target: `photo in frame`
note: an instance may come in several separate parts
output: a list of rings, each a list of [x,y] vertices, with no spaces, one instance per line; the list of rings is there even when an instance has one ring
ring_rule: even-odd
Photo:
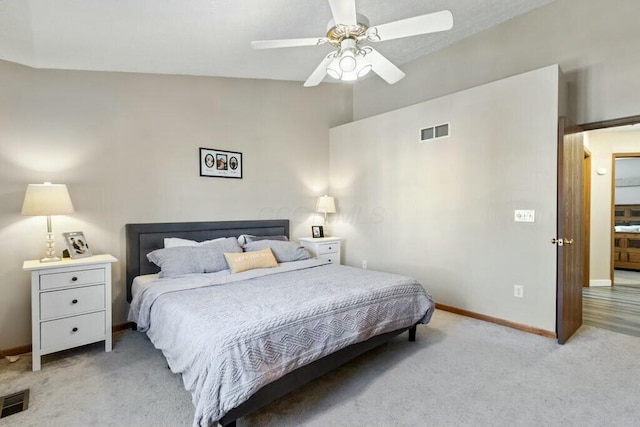
[[[84,232],[67,232],[62,234],[68,251],[71,258],[79,258],[88,257],[92,255],[92,254],[87,241],[83,233]]]
[[[315,238],[320,238],[324,237],[324,230],[323,226],[312,226],[312,237]]]
[[[215,149],[199,148],[200,172],[200,176],[207,177],[217,177],[242,179],[242,153]]]

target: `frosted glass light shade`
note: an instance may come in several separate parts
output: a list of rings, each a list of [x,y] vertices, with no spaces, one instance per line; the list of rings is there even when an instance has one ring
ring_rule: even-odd
[[[316,212],[323,213],[336,213],[336,210],[334,198],[330,196],[325,195],[318,198],[316,208]]]
[[[43,184],[29,184],[26,191],[21,214],[29,216],[39,216],[62,215],[73,213],[74,209],[67,189],[66,185],[62,184],[57,184],[45,183]]]

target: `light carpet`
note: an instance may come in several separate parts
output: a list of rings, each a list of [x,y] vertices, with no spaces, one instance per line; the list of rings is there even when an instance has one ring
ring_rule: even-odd
[[[431,324],[418,326],[417,343],[408,342],[405,334],[328,374],[238,422],[238,426],[545,426],[637,426],[640,403],[638,388],[640,381],[640,339],[584,325],[564,347],[553,340],[493,324],[436,310]],[[12,365],[5,360],[0,362],[0,391],[1,395],[31,387],[30,409],[0,420],[0,426],[186,426],[192,423],[193,409],[189,393],[184,390],[180,377],[170,372],[161,353],[155,350],[144,334],[128,331],[116,338],[113,353],[103,353],[100,343],[44,357],[42,371],[33,373],[28,355]]]

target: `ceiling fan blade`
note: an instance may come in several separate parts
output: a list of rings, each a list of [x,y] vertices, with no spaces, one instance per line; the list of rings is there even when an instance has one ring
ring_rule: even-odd
[[[393,84],[405,77],[405,73],[377,51],[369,46],[366,48],[371,50],[366,54],[365,58],[371,63],[372,70],[388,83]]]
[[[331,9],[335,24],[350,25],[357,25],[356,8],[355,0],[329,0],[329,4]]]
[[[369,28],[370,40],[375,41],[383,41],[412,36],[448,30],[453,27],[453,14],[448,10],[438,12],[414,17],[379,25]]]
[[[288,39],[274,40],[252,41],[251,45],[253,49],[262,49],[281,48],[290,47],[309,46],[313,46],[322,44],[326,43],[328,39],[324,37],[318,38],[310,38]]]
[[[303,86],[308,87],[317,86],[324,78],[327,72],[327,68],[331,62],[334,58],[334,53],[327,55],[324,59],[312,73],[308,79],[305,82]]]

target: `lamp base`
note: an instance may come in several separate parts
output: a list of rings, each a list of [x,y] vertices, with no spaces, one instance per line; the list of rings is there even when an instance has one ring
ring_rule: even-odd
[[[47,257],[40,259],[40,262],[43,263],[59,261],[61,261],[61,258],[57,257],[53,256],[55,257]]]

